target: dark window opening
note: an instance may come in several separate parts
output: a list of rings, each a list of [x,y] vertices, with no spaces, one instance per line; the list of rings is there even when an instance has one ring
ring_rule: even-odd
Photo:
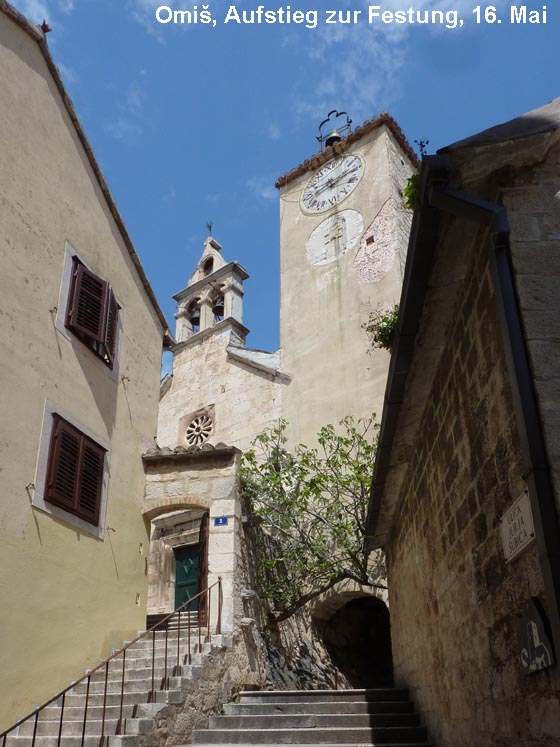
[[[214,324],[223,321],[224,317],[224,298],[220,294],[215,300],[213,304],[212,310],[214,317]]]
[[[209,257],[203,264],[202,269],[204,277],[205,276],[207,276],[213,272],[214,262],[214,261],[213,257]]]
[[[194,301],[189,305],[187,313],[187,317],[191,326],[192,333],[197,333],[200,329],[200,307],[198,301]]]
[[[54,414],[53,419],[53,426],[50,443],[45,500],[63,509],[96,526],[98,525],[101,502],[104,464],[106,450],[58,415]]]
[[[70,330],[101,359],[109,368],[113,368],[116,352],[119,306],[115,298],[110,285],[87,269],[77,257],[73,257],[72,276],[68,301],[65,325]]]

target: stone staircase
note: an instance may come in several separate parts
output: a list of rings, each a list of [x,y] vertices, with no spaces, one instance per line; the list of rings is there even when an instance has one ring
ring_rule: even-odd
[[[105,735],[107,747],[146,747],[157,742],[149,737],[154,731],[154,717],[164,704],[182,704],[186,690],[190,690],[203,675],[206,660],[231,644],[231,638],[223,635],[202,636],[200,645],[197,629],[191,630],[190,641],[191,664],[188,664],[188,634],[182,627],[179,645],[181,671],[177,672],[177,654],[178,634],[175,626],[170,626],[167,635],[167,667],[165,667],[165,632],[156,632],[154,646],[151,634],[133,644],[126,651],[124,691],[122,697],[122,721],[119,726],[122,682],[122,654],[110,661],[105,699],[105,667],[90,676],[89,690],[85,680],[39,712],[37,718],[33,715],[4,738],[0,738],[0,747],[101,747],[101,737]],[[152,661],[154,661],[154,694],[152,698]],[[84,715],[87,696],[87,716],[84,728]]]
[[[387,689],[359,690],[269,691],[242,692],[238,703],[224,705],[224,715],[210,717],[209,729],[193,731],[193,743],[198,746],[217,745],[266,745],[303,744],[308,747],[362,745],[378,747],[434,747],[427,739],[426,729],[422,727],[406,689],[388,688]]]

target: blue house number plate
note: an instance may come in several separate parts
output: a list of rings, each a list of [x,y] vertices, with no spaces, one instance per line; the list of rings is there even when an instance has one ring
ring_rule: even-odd
[[[214,526],[223,526],[228,525],[228,517],[226,516],[219,516],[214,518]]]

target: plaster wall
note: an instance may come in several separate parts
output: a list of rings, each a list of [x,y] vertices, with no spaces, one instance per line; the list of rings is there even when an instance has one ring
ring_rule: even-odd
[[[380,417],[389,357],[385,350],[373,350],[362,324],[367,321],[370,312],[379,308],[388,309],[399,301],[402,281],[401,259],[406,252],[411,213],[404,208],[402,190],[413,168],[387,128],[383,126],[368,133],[344,152],[361,156],[365,165],[364,174],[351,195],[330,211],[309,215],[301,209],[301,194],[314,174],[309,172],[280,188],[281,260],[281,331],[282,367],[294,379],[282,397],[282,416],[290,422],[290,440],[311,443],[320,426],[328,422],[336,422],[346,415],[367,416],[373,409]],[[355,247],[328,264],[311,264],[306,255],[306,242],[311,233],[329,216],[346,209],[357,211],[363,216],[363,231]]]
[[[208,442],[214,445],[220,442],[243,449],[248,448],[253,438],[269,424],[280,417],[281,390],[287,386],[275,376],[228,357],[226,349],[230,342],[231,332],[227,325],[200,340],[193,339],[181,350],[175,354],[171,386],[162,397],[159,411],[158,442],[161,446],[185,446],[185,429],[193,415],[201,410],[210,412],[213,422],[212,431]]]
[[[0,175],[0,316],[1,424],[0,455],[2,494],[0,513],[0,626],[3,644],[0,650],[0,731],[71,682],[145,624],[147,530],[141,513],[144,477],[140,454],[151,445],[156,429],[162,329],[115,223],[38,44],[0,10],[0,129],[2,133],[2,167]],[[106,516],[100,539],[32,506],[44,409],[47,401],[69,414],[100,441],[109,444],[109,474]],[[66,242],[70,242],[93,271],[111,283],[122,308],[117,378],[79,341],[72,342],[54,326],[58,308],[66,300],[60,296]]]

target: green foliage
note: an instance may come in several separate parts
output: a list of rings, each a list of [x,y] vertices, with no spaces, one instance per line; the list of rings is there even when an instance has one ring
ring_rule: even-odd
[[[418,199],[419,187],[419,173],[414,173],[409,178],[403,191],[405,199],[405,207],[409,209],[414,210],[416,207]]]
[[[398,324],[399,306],[397,303],[391,310],[378,310],[370,314],[368,322],[363,325],[371,341],[372,347],[391,351],[395,333]]]
[[[381,560],[372,564],[364,547],[367,508],[376,448],[378,426],[372,417],[355,421],[349,416],[339,423],[339,433],[331,424],[321,428],[317,436],[318,448],[298,444],[291,454],[286,449],[286,421],[281,420],[258,436],[243,457],[241,470],[242,490],[256,524],[260,559],[258,568],[260,591],[274,609],[274,618],[278,621],[285,619],[310,600],[343,579],[352,579],[360,584],[375,586],[384,572]]]

